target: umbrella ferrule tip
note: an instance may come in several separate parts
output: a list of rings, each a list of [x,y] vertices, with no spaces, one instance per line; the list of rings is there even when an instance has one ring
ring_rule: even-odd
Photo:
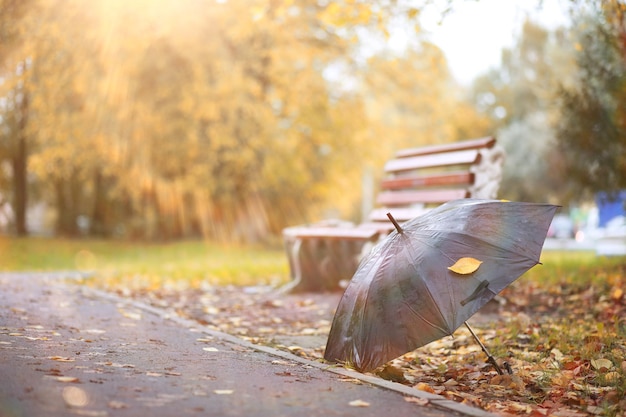
[[[391,221],[398,232],[399,233],[403,233],[403,229],[401,227],[389,211],[387,214],[387,216],[389,219]]]

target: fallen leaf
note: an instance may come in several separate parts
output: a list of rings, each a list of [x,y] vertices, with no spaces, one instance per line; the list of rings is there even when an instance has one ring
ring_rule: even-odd
[[[349,404],[349,405],[355,407],[369,407],[370,405],[371,404],[367,402],[359,399],[348,402],[350,403]]]
[[[75,377],[63,376],[59,376],[55,378],[57,381],[67,383],[78,382],[79,380],[79,378]]]
[[[67,357],[55,356],[50,356],[52,357],[48,357],[48,359],[61,362],[74,362],[75,360],[71,358]]]
[[[559,349],[553,348],[550,352],[551,356],[557,361],[559,362],[563,360],[564,356],[564,355]]]
[[[46,337],[38,337],[26,336],[25,338],[28,340],[32,341],[43,340],[50,340]]]
[[[477,270],[483,262],[474,258],[468,257],[463,257],[456,261],[456,263],[448,268],[450,270],[458,274],[465,275],[471,274]]]
[[[605,372],[609,370],[613,367],[613,364],[610,360],[601,358],[599,359],[594,359],[590,360],[592,367],[600,372]]]
[[[508,404],[507,402],[507,407],[511,412],[516,413],[524,413],[528,414],[532,412],[532,409],[530,405],[526,404],[522,404],[515,402],[509,402]]]
[[[134,312],[126,311],[122,309],[119,310],[119,311],[121,315],[127,318],[134,320],[141,320],[142,316],[143,315],[139,312]]]
[[[103,410],[98,410],[80,409],[76,409],[72,411],[72,414],[88,417],[104,417],[108,416],[108,415],[107,411]]]
[[[586,409],[586,411],[592,414],[597,415],[602,415],[605,411],[606,410],[602,407],[594,406],[587,406]]]
[[[414,386],[414,388],[419,390],[431,393],[433,393],[435,392],[433,388],[429,385],[425,383],[421,382],[420,382]]]
[[[380,371],[376,373],[380,377],[386,380],[401,383],[407,382],[404,376],[404,372],[399,368],[391,365],[385,365]]]
[[[123,409],[128,407],[128,405],[122,402],[113,400],[108,403],[108,407],[114,409]]]
[[[444,382],[443,385],[447,387],[457,386],[458,384],[458,382],[454,379],[451,378]]]
[[[106,333],[106,330],[96,329],[85,329],[87,330],[83,330],[82,332],[90,334],[101,334]]]
[[[604,375],[605,383],[605,385],[610,385],[620,380],[620,375],[618,372],[612,371],[613,372],[609,372]]]
[[[109,363],[104,364],[112,367],[121,368],[135,368],[135,365],[129,364],[125,364],[113,363],[109,362]]]
[[[404,397],[404,400],[407,402],[414,403],[418,405],[423,406],[427,405],[429,402],[429,400],[425,398],[409,397]]]
[[[490,382],[491,385],[498,385],[509,389],[518,390],[522,390],[525,388],[525,384],[521,378],[517,375],[509,375],[506,374],[502,375],[497,375],[492,378]]]
[[[218,395],[229,395],[234,393],[234,390],[228,389],[217,389],[219,390],[214,390],[213,392]]]

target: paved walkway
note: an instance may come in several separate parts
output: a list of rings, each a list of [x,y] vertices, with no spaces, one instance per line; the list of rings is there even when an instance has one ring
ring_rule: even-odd
[[[271,348],[255,346],[231,336],[213,331],[160,310],[67,282],[58,276],[39,274],[5,274],[0,275],[0,417],[35,416],[286,416],[395,416],[453,417],[463,415],[486,416],[490,414],[421,391],[340,368],[309,361]]]

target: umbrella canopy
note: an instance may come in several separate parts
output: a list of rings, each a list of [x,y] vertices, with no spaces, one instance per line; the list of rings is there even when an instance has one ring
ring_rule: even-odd
[[[529,269],[538,263],[545,238],[557,206],[552,205],[488,200],[463,199],[449,202],[404,224],[378,244],[359,266],[341,299],[334,318],[325,352],[325,360],[349,362],[362,372],[371,370],[396,357],[452,333],[488,301]]]

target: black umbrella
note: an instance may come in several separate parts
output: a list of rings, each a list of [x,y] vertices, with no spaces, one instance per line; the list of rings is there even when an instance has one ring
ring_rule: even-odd
[[[446,335],[450,335],[480,308],[525,272],[538,263],[547,231],[557,207],[553,205],[487,200],[463,199],[449,202],[400,226],[390,217],[397,229],[376,246],[360,264],[341,299],[334,318],[324,356],[326,360],[350,363],[360,371],[369,371],[388,361]],[[481,344],[491,361],[495,362]]]

